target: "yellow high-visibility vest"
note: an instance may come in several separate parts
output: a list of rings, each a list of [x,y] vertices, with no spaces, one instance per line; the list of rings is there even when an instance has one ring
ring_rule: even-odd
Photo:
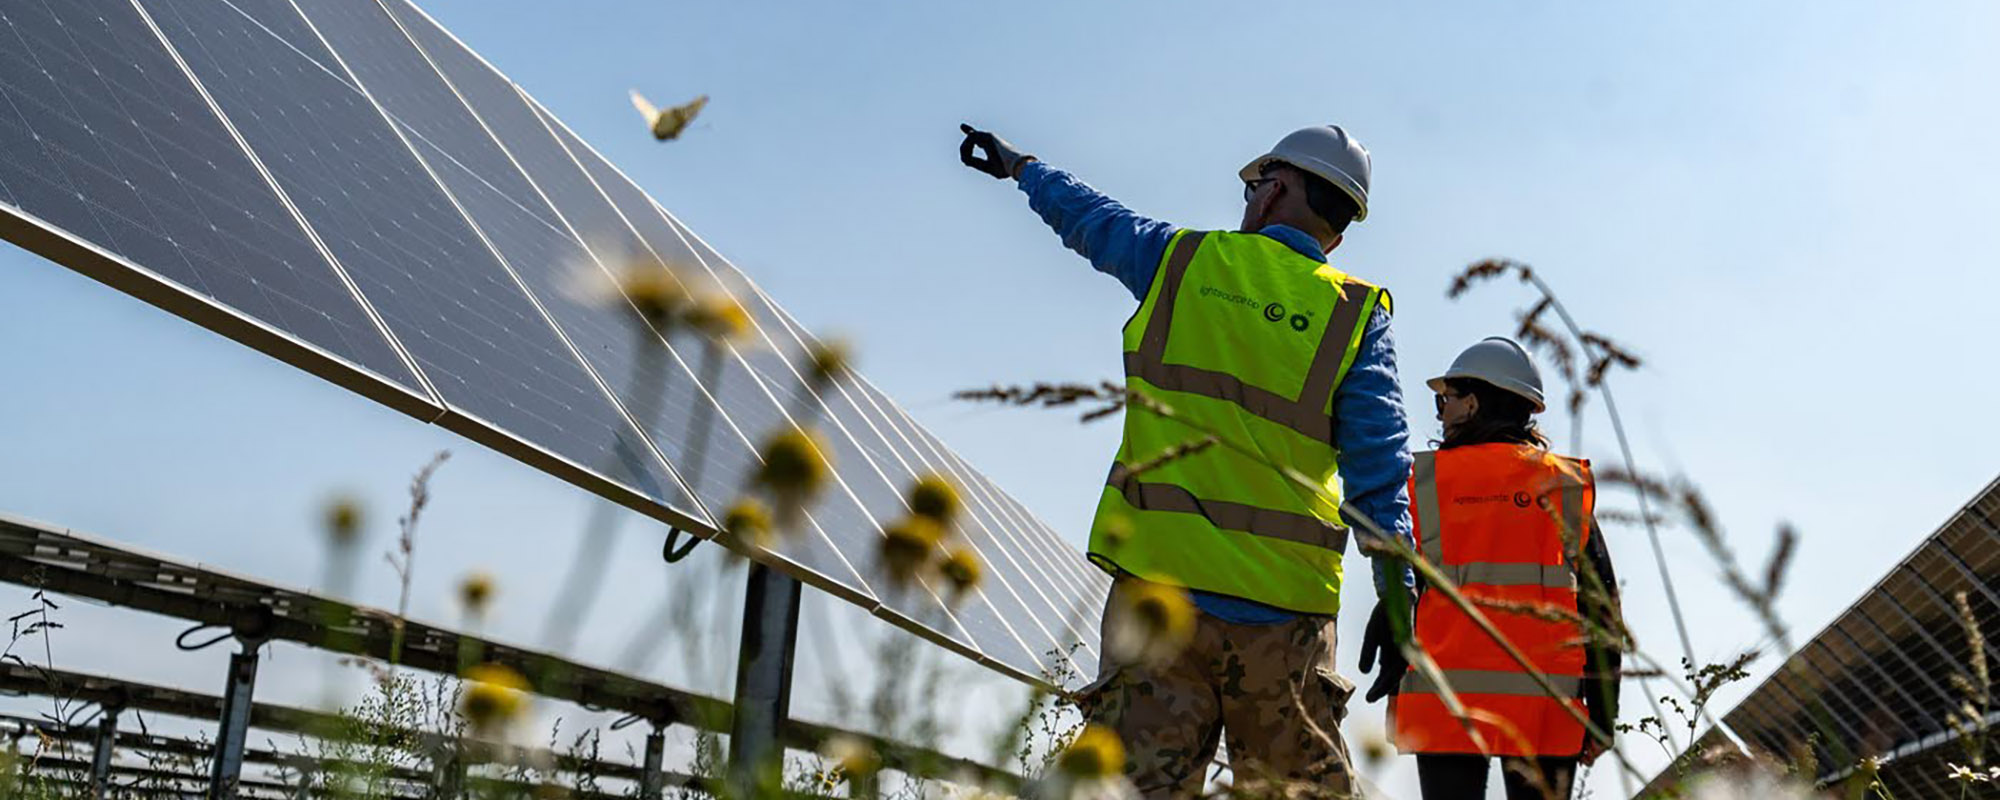
[[[1332,614],[1338,611],[1346,530],[1337,511],[1340,488],[1333,436],[1332,397],[1356,357],[1366,324],[1376,307],[1390,308],[1386,292],[1257,233],[1177,231],[1141,307],[1123,329],[1127,386],[1171,408],[1176,416],[1198,423],[1298,471],[1329,490],[1331,503],[1260,461],[1221,446],[1163,462],[1134,476],[1133,469],[1203,435],[1191,426],[1135,406],[1125,411],[1124,437],[1091,528],[1090,559],[1109,572],[1252,600],[1301,613]]]

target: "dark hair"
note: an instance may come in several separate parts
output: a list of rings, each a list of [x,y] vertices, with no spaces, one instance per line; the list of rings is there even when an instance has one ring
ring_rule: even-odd
[[[1441,449],[1491,443],[1522,444],[1547,449],[1550,444],[1533,420],[1534,404],[1525,397],[1502,389],[1484,381],[1470,378],[1446,378],[1445,383],[1447,388],[1455,392],[1474,396],[1479,403],[1475,415],[1454,433],[1449,433],[1436,445]]]
[[[1299,175],[1305,188],[1307,204],[1314,214],[1326,222],[1335,234],[1343,233],[1359,212],[1359,205],[1344,191],[1329,181],[1309,172],[1286,163],[1273,161],[1260,168],[1260,174],[1267,175],[1278,168],[1287,169]]]

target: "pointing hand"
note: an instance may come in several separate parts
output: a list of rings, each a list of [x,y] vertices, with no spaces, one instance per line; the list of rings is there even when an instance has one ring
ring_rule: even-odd
[[[959,148],[961,161],[964,165],[999,179],[1018,178],[1022,165],[1036,158],[1032,155],[1022,153],[1005,140],[989,132],[978,130],[967,124],[961,124],[960,129],[966,135]],[[975,155],[975,148],[984,151],[984,155]]]

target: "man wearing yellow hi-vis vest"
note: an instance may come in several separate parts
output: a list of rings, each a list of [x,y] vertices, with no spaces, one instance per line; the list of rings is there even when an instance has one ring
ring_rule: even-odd
[[[1124,441],[1110,470],[1092,529],[1090,559],[1117,577],[1106,613],[1103,670],[1082,696],[1089,718],[1118,732],[1129,754],[1126,773],[1145,797],[1199,795],[1218,744],[1225,741],[1238,788],[1254,781],[1311,782],[1315,796],[1351,794],[1351,768],[1339,728],[1353,685],[1335,673],[1333,654],[1349,528],[1338,510],[1343,499],[1385,532],[1409,537],[1407,426],[1396,374],[1389,293],[1327,262],[1349,224],[1367,217],[1369,152],[1337,125],[1296,130],[1241,170],[1246,208],[1238,231],[1198,231],[1145,218],[989,133],[962,126],[961,160],[988,175],[1017,180],[1034,210],[1077,252],[1124,283],[1142,303],[1123,328],[1127,385],[1171,409],[1171,417],[1136,407],[1125,414]],[[1379,597],[1404,597],[1411,578],[1404,565],[1385,558],[1374,572]],[[1176,595],[1190,599],[1196,612],[1190,629],[1141,623],[1147,614],[1172,613]],[[1166,457],[1210,430],[1231,444]],[[1134,639],[1131,629],[1176,636],[1170,647]],[[1370,627],[1387,629],[1386,613],[1378,606]],[[1296,475],[1325,490],[1299,485]]]

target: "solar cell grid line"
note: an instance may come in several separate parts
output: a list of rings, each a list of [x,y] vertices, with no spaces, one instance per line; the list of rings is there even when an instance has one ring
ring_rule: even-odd
[[[1860,621],[1889,643],[1888,647],[1895,655],[1937,699],[1949,703],[1952,695],[1930,675],[1931,671],[1916,663],[1899,637],[1889,631],[1869,613],[1866,604],[1879,595],[1871,595],[1855,605],[1852,610],[1851,617]],[[1935,647],[1937,654],[1942,657],[1942,664],[1954,663],[1956,657],[1919,627],[1912,631]],[[1929,708],[1931,704],[1919,703],[1905,693],[1905,697],[1920,709]],[[1837,621],[1833,627],[1846,635],[1841,625],[1844,621]]]
[[[1025,669],[1027,648],[999,617],[982,609],[979,602],[954,607],[926,582],[920,581],[922,591],[885,593],[883,579],[872,582],[877,596],[885,600],[870,610],[988,664],[1005,664],[1005,670],[1033,681],[1035,672]],[[660,259],[690,261],[705,267],[673,228],[652,222],[663,218],[645,213],[655,205],[638,188],[524,92],[518,92],[548,130],[649,249]],[[753,317],[751,328],[771,346],[743,348],[727,344],[730,354],[776,413],[771,430],[795,424],[785,405],[794,398],[811,398],[792,361],[779,351]],[[814,507],[815,512],[831,510],[843,524],[826,525],[828,536],[838,541],[854,536],[843,531],[870,531],[863,543],[871,546],[882,535],[879,518],[869,513],[866,492],[877,487],[861,482],[862,495],[855,492],[855,485],[843,476],[840,464],[855,457],[839,452],[850,443],[837,434],[824,439],[835,451],[835,483],[854,505],[839,504],[837,496],[824,498]],[[718,290],[734,293],[728,283],[717,280]],[[836,543],[834,549],[845,553],[854,550]],[[747,312],[755,307],[745,302]]]
[[[1058,652],[1068,641],[1055,633],[1064,626],[1056,607],[1038,587],[1048,580],[1035,569],[1026,569],[1013,557],[1020,545],[1000,539],[975,512],[961,516],[974,520],[971,526],[960,520],[956,529],[1001,586],[1002,601],[1025,610],[1028,622],[1012,625],[1023,636],[1031,635],[1028,625],[1043,635],[1051,646],[1036,653]],[[820,393],[822,400],[847,429],[863,434],[855,439],[887,484],[914,482],[925,470],[911,464],[860,404],[854,398],[857,381],[848,381]],[[809,345],[783,312],[766,294],[753,286],[748,291],[756,297],[754,301],[780,331],[775,335],[788,336],[801,350]],[[900,468],[895,476],[888,474]]]
[[[1911,577],[1907,580],[1911,585],[1921,588],[1925,596],[1940,613],[1947,614],[1954,613],[1952,602],[1940,593],[1925,576],[1924,572],[1914,566],[1916,555],[1898,565],[1898,570],[1907,571]],[[1990,638],[1986,640],[1986,650],[1990,663],[2000,663],[2000,652]],[[1915,611],[1905,608],[1905,612],[1914,617]]]
[[[778,403],[781,394],[808,401],[822,401],[797,370],[802,348],[788,346],[770,335],[770,319],[761,315],[758,303],[742,301],[741,288],[749,284],[727,279],[701,254],[659,206],[551,114],[528,98],[547,126],[651,247],[664,248],[699,265],[751,315],[751,330],[766,346],[737,350],[741,360]],[[920,576],[917,582],[920,592],[897,592],[903,602],[886,603],[877,611],[908,623],[931,624],[911,613],[942,614],[977,641],[991,660],[1006,663],[1007,670],[1031,682],[1039,679],[1040,664],[1033,649],[982,592],[975,590],[964,604],[946,604],[941,593]],[[836,483],[867,519],[863,529],[875,532],[853,544],[872,551],[882,523],[906,510],[901,490],[877,471],[878,482],[861,475],[858,480],[850,480],[852,464],[872,464],[861,449],[862,433],[850,425],[840,403],[818,403],[835,430],[824,440],[833,451]],[[937,608],[907,607],[912,595],[919,599],[928,596]],[[877,579],[878,592],[889,580]],[[672,237],[669,243],[654,245],[664,237]]]
[[[1062,604],[1053,602],[1066,591],[1073,592],[1080,589],[1061,561],[1050,558],[1030,530],[988,504],[979,487],[955,465],[947,462],[931,447],[931,457],[924,457],[925,446],[920,444],[910,421],[865,380],[858,379],[850,386],[855,397],[849,398],[868,420],[880,420],[891,435],[904,444],[904,449],[923,461],[928,470],[956,475],[961,492],[978,502],[967,507],[1004,543],[1003,551],[1020,568],[1053,582],[1045,587],[1040,581],[1031,585],[1055,606]],[[774,316],[802,346],[816,339],[783,308],[758,286],[752,289],[771,310]]]
[[[843,487],[876,523],[885,523],[906,515],[909,510],[902,488],[875,462],[884,456],[869,454],[885,446],[838,391],[819,394],[806,387],[793,365],[795,359],[753,357],[750,364],[771,385],[791,384],[825,412],[830,429],[826,442],[833,452]],[[1005,606],[983,587],[973,586],[965,600],[951,610],[976,638],[1002,640],[985,644],[989,653],[1004,653],[1017,673],[1037,681],[1044,669],[1040,654],[1055,646],[1054,638],[1043,631],[1031,608],[1024,612],[1033,628],[1014,622],[1025,614],[1008,612],[1020,604],[1019,598]],[[756,323],[752,326],[766,339],[770,351],[801,350],[769,337],[774,324],[754,299],[745,303]],[[920,575],[916,581],[925,592],[937,594],[929,579]],[[862,548],[873,549],[873,539],[858,543]],[[988,565],[998,573],[1005,565]],[[877,584],[892,582],[886,577]]]
[[[1089,614],[1078,616],[1075,611],[1082,598],[1081,590],[1067,583],[1068,578],[1045,561],[1031,544],[1025,544],[1007,527],[1013,523],[992,509],[983,490],[954,464],[907,428],[908,421],[897,409],[890,407],[866,381],[856,381],[854,388],[868,412],[904,445],[904,450],[921,463],[924,470],[948,477],[957,485],[969,517],[991,536],[1006,536],[996,548],[1028,582],[1027,589],[1040,595],[1055,616],[1047,623],[1056,627],[1059,648],[1057,655],[1067,654],[1072,646],[1079,646],[1088,655],[1095,654],[1085,624]]]
[[[491,256],[370,101],[303,54],[302,43],[285,43],[231,4],[139,1],[138,7],[197,85],[203,86],[271,175],[410,352],[450,410],[439,422],[473,439],[671,523],[691,521],[683,495],[665,464],[633,444],[636,433],[501,264]]]
[[[628,428],[624,432],[629,433],[642,427],[616,399],[616,394],[596,372],[515,268],[504,253],[485,232],[460,198],[461,192],[476,203],[488,214],[489,223],[496,222],[495,230],[519,234],[535,229],[529,226],[538,221],[504,217],[494,221],[491,215],[505,215],[508,209],[521,207],[511,201],[481,192],[482,188],[491,189],[491,184],[476,179],[447,181],[429,161],[438,160],[448,169],[463,166],[445,158],[426,159],[423,151],[414,144],[372,94],[365,83],[349,69],[348,63],[325,37],[317,39],[335,63],[321,65],[352,86],[374,107],[397,140],[403,144],[425,175],[429,176],[451,207],[457,211],[472,234],[486,249],[534,309],[549,326],[598,391],[609,398]],[[671,474],[674,470],[657,451],[652,450],[648,436],[628,437],[620,435],[619,456],[629,464],[647,456],[657,460]],[[559,256],[561,252],[548,248],[537,248],[518,237],[509,237],[508,242],[524,244],[531,248],[524,253],[518,248],[513,249],[515,257],[531,268],[539,267],[538,275],[552,268],[549,258]],[[434,71],[414,71],[428,68],[428,63],[420,61],[422,68],[405,63],[412,71],[380,82],[406,86],[425,85],[425,75],[436,75]],[[392,41],[382,41],[385,37],[376,37],[376,43],[398,47],[412,54],[416,53],[414,45],[404,38],[385,12],[380,12],[379,22],[388,26],[396,38]],[[696,510],[696,519],[709,518],[706,510],[701,508],[699,498],[692,497],[685,486],[681,484],[679,497],[687,498]],[[364,64],[391,60],[385,52],[370,51],[359,58]],[[435,91],[421,100],[433,102],[456,100],[446,87],[445,99],[437,97]],[[347,15],[336,15],[335,19],[347,21],[350,29],[366,23]],[[349,11],[362,11],[376,7],[355,3],[342,6]],[[482,141],[469,136],[470,130],[461,130],[456,139],[463,141]],[[316,35],[320,32],[309,18],[305,18],[306,29]],[[462,126],[469,128],[470,117],[459,121]],[[608,464],[600,470],[611,472],[613,468]],[[455,105],[432,109],[440,112]],[[442,87],[441,77],[434,82]],[[496,170],[502,167],[498,164],[491,164]],[[545,239],[534,244],[548,244]],[[627,448],[627,441],[637,441]],[[634,473],[641,468],[632,465]]]
[[[441,412],[428,387],[339,270],[330,263],[135,9],[121,2],[13,4],[0,9],[0,219],[0,235],[62,265],[413,416],[427,419]]]
[[[813,338],[800,326],[751,279],[746,276],[725,258],[716,253],[707,243],[681,223],[669,211],[656,205],[656,209],[671,224],[688,239],[690,246],[697,250],[708,263],[719,263],[766,302],[774,313],[793,333],[802,343]],[[1070,555],[1074,553],[1056,542],[1055,547]],[[1046,547],[1055,540],[1049,537],[1041,544]],[[1066,563],[1068,559],[1057,559],[1056,564]],[[970,474],[978,475],[976,470],[969,470]],[[978,476],[981,481],[987,480],[982,476]]]
[[[543,302],[601,372],[624,390],[621,396],[631,407],[651,405],[662,411],[647,425],[655,443],[709,506],[729,501],[758,463],[752,442],[740,435],[745,428],[758,435],[773,428],[780,415],[759,392],[725,372],[719,386],[701,386],[686,354],[703,347],[697,336],[682,325],[661,340],[672,361],[674,378],[660,397],[641,402],[632,397],[640,375],[655,368],[643,359],[660,357],[634,337],[635,319],[623,318],[569,297],[575,287],[555,285],[580,276],[528,270],[523,276],[538,287],[548,283]],[[532,206],[539,197],[549,213],[576,242],[575,267],[597,271],[607,283],[617,280],[611,265],[648,249],[553,137],[511,82],[413,6],[391,0],[386,3],[401,28],[497,149],[524,176],[533,193],[523,201]],[[688,422],[697,419],[696,406],[706,407],[710,429],[707,450],[695,465]],[[853,572],[850,566],[829,563],[822,566],[829,576]],[[848,593],[866,594],[865,587],[857,586]],[[811,565],[815,558],[793,559]]]
[[[1075,558],[1075,552],[1053,556],[1046,551],[1031,528],[1022,524],[995,501],[981,475],[962,460],[940,446],[902,409],[871,383],[864,380],[858,382],[861,396],[907,446],[930,467],[952,477],[964,495],[972,500],[971,506],[984,515],[992,526],[1011,531],[1026,558],[1053,580],[1051,600],[1063,597],[1075,600],[1088,593],[1088,588],[1067,563]]]
[[[1018,545],[1005,541],[975,513],[962,513],[953,526],[958,537],[979,559],[990,575],[991,583],[999,585],[998,601],[985,582],[973,589],[988,595],[997,610],[1002,606],[1022,609],[1026,619],[1008,618],[1013,628],[1024,637],[1040,634],[1048,645],[1034,652],[1039,663],[1044,654],[1059,652],[1074,638],[1063,633],[1064,622],[1056,607],[1039,587],[1049,581],[1038,569],[1026,568],[1013,557]],[[929,470],[911,464],[900,451],[889,445],[882,431],[863,409],[856,404],[849,386],[839,385],[821,394],[824,400],[848,425],[858,431],[864,425],[870,435],[860,438],[864,451],[870,450],[865,443],[880,443],[883,449],[867,453],[876,471],[884,473],[886,483],[913,482]],[[1043,645],[1042,639],[1030,643],[1031,648]]]
[[[356,75],[361,84],[386,83],[404,88],[379,99],[391,117],[407,124],[412,119],[428,119],[423,128],[451,137],[447,143],[418,138],[420,156],[427,155],[444,184],[502,261],[510,264],[528,292],[567,335],[587,365],[594,364],[606,391],[619,398],[672,464],[682,464],[681,476],[702,481],[696,497],[712,509],[731,498],[724,481],[740,481],[757,463],[749,441],[739,430],[713,431],[735,423],[700,386],[678,351],[662,340],[623,298],[614,300],[622,314],[575,300],[572,270],[604,270],[602,259],[589,251],[564,216],[422,50],[380,5],[306,1],[308,7],[331,23],[319,31],[348,69],[366,63],[374,79]],[[821,532],[814,530],[787,553],[764,551],[816,586],[863,604],[874,603],[873,593]],[[682,420],[695,419],[693,403],[710,404],[707,462],[724,464],[725,469],[699,469],[693,466]],[[572,189],[582,177],[565,154],[544,160],[543,178]],[[596,192],[567,192],[563,198],[573,213],[616,216]],[[515,143],[525,150],[561,150],[538,123]],[[510,85],[503,85],[502,100],[523,114],[527,112]],[[664,382],[676,370],[661,392],[636,385],[642,379]],[[662,409],[670,398],[683,398],[683,404]],[[498,178],[511,192],[485,180]],[[607,285],[613,280],[609,271],[600,271]],[[625,387],[623,393],[611,387],[614,380]],[[696,346],[684,334],[682,347]]]
[[[1839,672],[1828,674],[1811,657],[1814,646],[1833,655],[1824,638],[1816,639],[1794,656],[1794,660],[1805,665],[1827,681],[1827,693],[1841,698],[1856,714],[1856,718],[1874,725],[1881,716],[1889,716],[1911,736],[1921,736],[1926,730],[1913,724],[1912,717],[1918,715],[1930,719],[1929,710],[1908,692],[1904,685],[1908,680],[1907,676],[1891,676],[1874,654],[1838,622],[1829,629],[1845,638],[1856,654],[1857,667],[1864,666],[1893,689],[1895,694],[1906,706],[1901,708],[1878,690],[1878,685],[1872,681],[1861,681],[1843,660],[1833,654]],[[1842,690],[1835,679],[1843,677],[1862,692],[1871,705],[1865,707],[1855,702],[1846,691]],[[1895,649],[1895,642],[1885,640],[1887,649]]]
[[[1907,605],[1892,591],[1885,591],[1880,595],[1883,601],[1903,624],[1916,632],[1925,643],[1943,659],[1948,662],[1957,658],[1949,647],[1940,641],[1930,632],[1929,627],[1917,619],[1911,608]],[[2000,662],[2000,657],[1996,657],[1992,642],[1988,640],[1985,645],[1988,658]],[[1900,569],[1892,571],[1891,578],[1901,578],[1903,574]],[[1912,587],[1921,585],[1904,578],[1902,582],[1907,586]]]
[[[1819,733],[1818,721],[1830,718],[1844,733],[1843,749],[1847,749],[1844,743],[1860,741],[1864,736],[1850,722],[1847,716],[1833,713],[1822,692],[1812,691],[1810,686],[1802,686],[1814,700],[1810,702],[1784,681],[1787,676],[1799,680],[1798,673],[1781,670],[1772,675],[1771,684],[1777,686],[1780,691],[1790,698],[1798,709],[1798,721],[1791,723],[1803,734]],[[1831,743],[1822,739],[1819,745],[1832,755]],[[1811,738],[1802,736],[1807,741]]]

